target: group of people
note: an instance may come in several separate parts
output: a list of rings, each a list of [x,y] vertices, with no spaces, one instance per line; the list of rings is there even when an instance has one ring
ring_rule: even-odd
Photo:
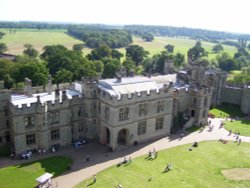
[[[152,151],[150,150],[149,149],[148,156],[145,158],[150,159],[156,159],[158,155],[158,153],[155,149],[154,147]]]

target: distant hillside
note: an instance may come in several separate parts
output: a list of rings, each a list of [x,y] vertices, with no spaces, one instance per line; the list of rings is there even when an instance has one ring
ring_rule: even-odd
[[[64,23],[42,22],[36,22],[26,21],[14,22],[0,21],[0,28],[22,28],[45,29],[68,29],[73,26],[77,26],[78,28],[98,29],[98,30],[103,29],[118,29],[122,30],[123,29],[128,31],[133,34],[139,35],[140,36],[144,33],[150,33],[156,36],[160,36],[177,37],[179,36],[186,37],[197,40],[197,39],[206,40],[210,41],[215,42],[219,40],[236,40],[240,38],[244,38],[245,39],[250,40],[250,34],[242,34],[226,32],[215,31],[202,29],[195,29],[183,27],[161,26],[138,25],[127,25],[123,26],[119,25],[92,24],[84,24]]]
[[[188,37],[192,39],[196,39],[207,40],[215,42],[218,40],[222,40],[235,39],[243,38],[249,40],[250,40],[250,35],[244,34],[240,34],[225,32],[214,31],[210,30],[200,29],[196,29],[181,27],[161,26],[157,26],[137,25],[126,25],[122,28],[129,31],[133,34],[140,35],[145,32],[147,32],[157,36],[161,36],[176,37],[181,36]]]

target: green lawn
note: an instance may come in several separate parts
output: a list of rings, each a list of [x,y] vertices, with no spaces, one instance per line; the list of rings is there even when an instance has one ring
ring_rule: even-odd
[[[32,162],[14,166],[12,166],[0,169],[0,187],[3,188],[31,188],[35,187],[38,183],[34,180],[46,172],[54,174],[54,177],[59,175],[66,171],[68,167],[72,162],[71,158],[65,157],[53,157],[45,159],[44,159]]]
[[[66,30],[47,30],[27,29],[16,29],[16,33],[11,33],[10,34],[9,29],[0,29],[0,31],[4,32],[6,35],[0,41],[6,44],[9,50],[8,49],[7,53],[16,54],[22,54],[22,53],[24,49],[23,45],[27,43],[29,43],[33,45],[35,49],[37,49],[40,53],[45,45],[54,45],[59,44],[63,45],[68,48],[73,48],[71,47],[75,44],[82,43],[82,42],[73,38],[66,34]]]
[[[232,129],[232,132],[240,132],[240,135],[246,136],[250,136],[250,120],[237,120],[232,122],[228,121],[224,121],[225,125],[223,126],[228,130]]]
[[[144,156],[132,160],[132,163],[126,166],[124,164],[119,167],[113,166],[97,174],[97,182],[92,184],[93,179],[91,178],[80,183],[76,188],[86,187],[93,188],[107,188],[114,187],[120,184],[125,188],[163,188],[167,187],[172,188],[181,188],[185,187],[192,188],[204,188],[208,187],[223,188],[233,188],[237,187],[246,188],[250,186],[250,181],[238,181],[228,180],[221,174],[221,170],[225,169],[229,169],[237,167],[242,168],[250,168],[250,143],[243,143],[238,147],[236,143],[230,142],[227,144],[223,144],[218,141],[212,141],[208,142],[203,142],[199,143],[199,147],[195,148],[191,151],[188,150],[191,144],[181,146],[158,152],[158,157],[154,160],[146,160]],[[163,174],[164,169],[169,162],[173,162],[173,170]],[[151,181],[148,181],[149,177],[153,177]]]
[[[233,117],[237,117],[235,116],[241,117],[245,115],[241,112],[239,105],[238,107],[238,105],[228,104],[224,103],[226,104],[223,104],[210,110],[209,113],[214,115],[216,117],[220,117],[221,114],[222,116],[223,117],[228,116]]]

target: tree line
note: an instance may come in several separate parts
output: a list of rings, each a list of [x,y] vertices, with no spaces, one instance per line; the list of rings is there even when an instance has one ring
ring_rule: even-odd
[[[125,30],[115,29],[90,28],[88,27],[73,26],[68,29],[68,33],[72,36],[83,41],[87,47],[92,48],[96,48],[103,45],[106,45],[112,48],[119,48],[128,46],[132,41],[132,35],[126,31]]]

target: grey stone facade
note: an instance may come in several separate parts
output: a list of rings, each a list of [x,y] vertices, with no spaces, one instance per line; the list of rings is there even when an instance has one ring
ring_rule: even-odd
[[[32,94],[31,81],[26,79],[25,95],[18,95],[0,88],[0,138],[1,144],[11,143],[13,151],[20,153],[30,150],[47,150],[54,146],[62,146],[69,145],[78,140],[86,140],[105,144],[113,150],[165,136],[171,134],[174,123],[173,121],[181,112],[187,123],[182,125],[177,125],[177,127],[190,126],[195,125],[200,126],[206,124],[208,111],[210,106],[219,104],[224,101],[221,98],[222,89],[225,82],[225,75],[217,71],[207,71],[207,65],[200,63],[190,63],[186,70],[175,74],[156,77],[135,77],[101,80],[83,79],[79,82],[76,82],[66,90],[61,91],[57,90],[52,93],[51,77],[49,80],[46,93],[42,93]]]

